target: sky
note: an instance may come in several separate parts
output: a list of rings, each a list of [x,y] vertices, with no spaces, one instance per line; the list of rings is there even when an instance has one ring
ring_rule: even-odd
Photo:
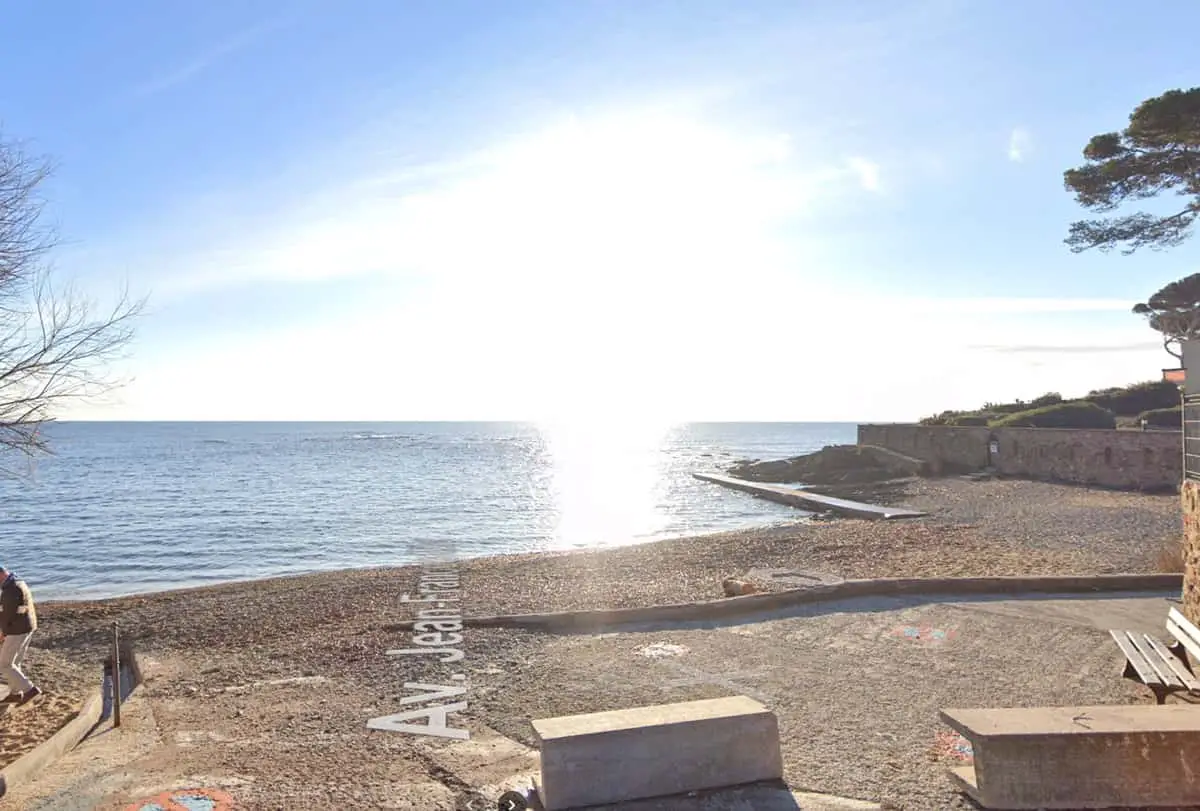
[[[1012,0],[700,1],[220,0],[8,4],[0,17],[0,127],[55,160],[46,213],[63,240],[53,256],[56,272],[102,303],[124,287],[148,300],[134,344],[112,372],[128,384],[105,399],[75,404],[59,415],[67,419],[258,420],[909,420],[943,410],[1154,379],[1174,361],[1131,307],[1168,282],[1200,270],[1200,239],[1165,252],[1072,254],[1063,243],[1070,222],[1085,215],[1061,183],[1091,135],[1120,129],[1141,99],[1200,83],[1195,54],[1162,38],[1164,18],[1178,31],[1200,27],[1200,5],[1180,2],[1091,2],[1084,17],[1073,4]]]

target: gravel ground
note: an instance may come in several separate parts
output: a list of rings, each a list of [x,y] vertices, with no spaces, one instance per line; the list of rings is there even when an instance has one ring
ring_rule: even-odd
[[[908,480],[900,489],[888,485],[885,500],[931,512],[928,518],[885,521],[840,520],[825,522],[805,522],[648,544],[556,554],[501,556],[470,561],[464,568],[469,580],[469,603],[475,613],[516,613],[608,607],[629,607],[721,598],[721,580],[756,567],[788,567],[825,572],[848,578],[886,577],[1095,574],[1156,571],[1156,557],[1163,544],[1181,535],[1179,497],[1097,490],[1028,481]],[[873,488],[859,495],[884,494]]]
[[[147,694],[160,706],[164,739],[192,739],[219,724],[220,744],[176,751],[180,768],[224,770],[273,791],[269,801],[259,797],[249,807],[384,807],[397,782],[442,779],[419,739],[366,731],[364,719],[399,711],[404,682],[444,683],[448,668],[423,657],[386,657],[384,650],[407,646],[411,638],[394,624],[413,615],[398,595],[415,589],[418,568],[334,572],[101,601],[41,605],[37,656],[47,651],[84,663],[101,656],[112,621],[117,621],[140,653],[163,664]],[[888,522],[838,521],[787,525],[596,551],[506,556],[459,562],[463,611],[467,615],[650,605],[721,597],[721,579],[757,566],[795,567],[851,577],[1150,572],[1163,541],[1179,534],[1177,497],[1100,491],[1033,482],[944,480],[909,481],[886,497],[935,513],[926,519]],[[687,690],[666,694],[656,682],[633,679],[625,687],[598,679],[625,652],[603,648],[604,637],[564,639],[508,629],[465,630],[463,670],[472,681],[470,718],[517,728],[516,719],[583,711],[601,699],[633,705],[686,698]],[[848,647],[813,646],[809,675],[841,673],[846,706],[859,706],[855,725],[871,729],[870,709],[884,697],[877,690],[888,680],[906,684],[926,726],[931,687],[920,662],[861,654]],[[862,748],[868,759],[838,760],[843,750],[822,749],[812,724],[837,725],[823,695],[813,694],[812,716],[789,730],[789,758],[832,758],[816,782],[800,774],[796,785],[877,797],[886,777],[872,747]],[[314,677],[282,692],[268,687],[226,692],[257,681]],[[599,645],[579,659],[561,659],[564,645]],[[730,648],[726,655],[754,660],[765,653]],[[991,678],[997,667],[982,651],[978,666]],[[793,682],[798,697],[810,689],[807,674]],[[780,642],[763,637],[756,644],[778,647]],[[714,687],[697,683],[694,698]],[[910,697],[893,695],[885,700],[903,703]],[[787,644],[807,645],[802,635]]]
[[[696,537],[599,549],[497,556],[458,562],[464,585],[463,603],[471,615],[640,606],[722,598],[721,580],[756,567],[792,567],[852,578],[885,577],[1094,574],[1155,571],[1158,552],[1182,531],[1178,497],[1098,490],[1028,481],[909,480],[886,499],[931,512],[928,518],[885,521],[842,520],[792,523]],[[49,618],[40,634],[40,645],[104,648],[106,624],[118,619],[150,645],[189,649],[217,644],[245,649],[269,640],[302,636],[321,625],[367,626],[396,616],[397,583],[415,579],[418,566],[389,569],[361,570],[238,583],[101,601],[48,603],[42,612]],[[335,590],[338,598],[331,602],[320,595]]]
[[[1097,601],[1041,601],[1057,607],[1038,616],[1039,601],[1012,601],[1008,604],[926,603],[915,600],[859,600],[811,608],[786,619],[748,624],[550,638],[522,662],[519,678],[492,679],[490,690],[476,689],[478,714],[498,731],[534,747],[529,719],[740,694],[762,701],[779,716],[786,779],[791,788],[882,802],[888,807],[916,811],[977,808],[956,792],[946,775],[947,767],[962,764],[954,756],[954,739],[938,720],[937,711],[947,707],[1064,706],[1153,703],[1147,691],[1119,677],[1120,656],[1104,631],[1088,625],[1085,614]],[[944,636],[919,641],[904,634],[909,627],[937,630]],[[1166,602],[1151,600],[1150,615],[1161,620]],[[679,654],[647,656],[645,651],[655,645]],[[1053,650],[1052,662],[1033,653]]]

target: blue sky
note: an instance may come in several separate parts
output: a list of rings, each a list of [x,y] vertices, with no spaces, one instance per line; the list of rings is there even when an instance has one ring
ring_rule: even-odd
[[[0,36],[0,122],[57,161],[48,211],[65,239],[54,263],[99,299],[123,284],[151,299],[136,345],[117,371],[133,380],[117,396],[73,409],[64,417],[151,419],[900,419],[1055,389],[1067,395],[1155,376],[1171,361],[1129,307],[1169,281],[1197,270],[1200,241],[1163,253],[1072,255],[1061,241],[1080,212],[1060,181],[1092,134],[1121,128],[1137,102],[1172,88],[1200,85],[1200,69],[1185,47],[1164,47],[1162,19],[1179,31],[1200,26],[1200,8],[1183,2],[1091,3],[1084,18],[1066,4],[948,0],[869,2],[453,2],[131,2],[19,4],[6,8]]]

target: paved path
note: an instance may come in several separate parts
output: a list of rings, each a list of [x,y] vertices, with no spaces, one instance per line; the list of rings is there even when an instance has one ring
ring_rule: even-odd
[[[960,599],[878,598],[804,607],[772,618],[718,625],[662,626],[618,633],[551,637],[516,678],[494,684],[482,713],[487,722],[505,734],[529,741],[524,707],[540,706],[555,715],[740,694],[760,700],[779,713],[787,779],[793,789],[834,794],[915,809],[970,808],[946,779],[946,768],[969,757],[969,750],[936,720],[942,707],[1117,704],[1149,702],[1147,691],[1120,678],[1122,659],[1105,631],[1112,626],[1162,634],[1170,594],[1023,599]]]
[[[780,716],[788,791],[763,789],[625,805],[621,811],[692,811],[737,808],[825,811],[874,808],[880,802],[921,811],[970,807],[953,791],[944,771],[970,754],[936,720],[941,707],[1147,703],[1148,692],[1118,677],[1121,659],[1105,630],[1114,626],[1161,634],[1170,594],[1095,597],[926,600],[911,598],[876,598],[802,607],[783,615],[721,625],[652,628],[590,636],[523,635],[523,657],[479,666],[472,674],[470,711],[461,718],[472,730],[471,740],[458,742],[376,733],[364,737],[361,728],[331,728],[321,735],[321,746],[355,747],[364,774],[376,775],[370,807],[454,810],[469,786],[481,800],[526,782],[536,766],[529,726],[531,707],[542,717],[742,693],[762,700]],[[336,807],[332,797],[360,783],[335,788],[308,775],[287,772],[288,740],[270,736],[238,739],[241,710],[226,700],[208,712],[193,712],[201,698],[187,699],[156,687],[127,706],[123,731],[103,731],[10,800],[15,809],[123,809],[176,788],[224,792],[251,808],[299,807]],[[335,702],[356,700],[339,694],[331,683],[304,683],[246,688],[262,696],[255,708],[282,721],[303,702],[318,702],[327,724],[339,725]],[[279,749],[275,767],[249,774],[240,752]],[[169,662],[148,666],[162,671],[151,684],[174,683]],[[858,798],[855,804],[822,794]]]
[[[694,478],[752,494],[758,497],[810,510],[826,510],[849,517],[878,520],[921,517],[927,513],[904,508],[875,505],[825,495],[782,485],[758,483],[732,477],[713,474],[692,473]]]

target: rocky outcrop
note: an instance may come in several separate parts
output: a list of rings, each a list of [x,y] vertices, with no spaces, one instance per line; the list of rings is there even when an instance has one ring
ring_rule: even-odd
[[[879,447],[866,445],[839,445],[826,447],[814,453],[780,460],[738,462],[728,470],[729,475],[751,481],[766,482],[796,482],[808,484],[861,484],[929,474],[928,465],[921,460]]]

